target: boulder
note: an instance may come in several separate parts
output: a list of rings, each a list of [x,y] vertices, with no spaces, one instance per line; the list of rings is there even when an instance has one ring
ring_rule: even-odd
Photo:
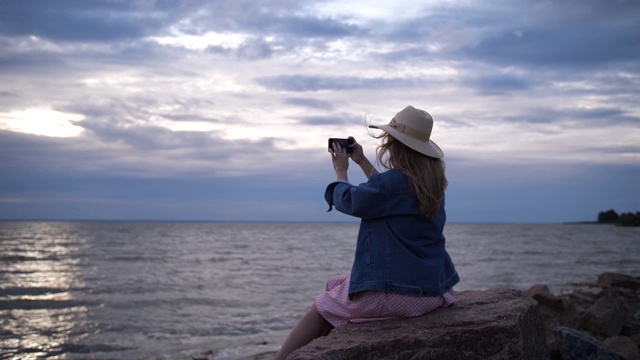
[[[457,293],[458,303],[448,308],[441,308],[422,317],[370,322],[359,324],[349,324],[333,330],[329,335],[317,339],[289,355],[288,360],[390,359],[547,359],[548,355],[542,321],[537,303],[516,290],[508,289],[494,289],[485,291],[468,291]]]
[[[640,350],[640,291],[637,287],[638,277],[622,274],[609,272],[599,275],[597,283],[584,283],[569,293],[565,293],[559,296],[563,303],[563,308],[556,307],[542,306],[544,299],[541,303],[540,310],[547,336],[547,345],[552,359],[578,358],[589,353],[584,350],[589,348],[596,349],[607,348],[609,359],[614,354],[629,359],[635,359]],[[533,296],[544,291],[544,286],[534,286],[525,293]],[[566,352],[582,354],[572,357]],[[566,342],[560,345],[560,339]],[[542,297],[535,297],[539,302]]]
[[[600,336],[609,337],[619,335],[625,323],[626,313],[625,304],[619,299],[611,295],[607,295],[599,299],[590,307],[586,310],[582,318],[582,327],[592,333]]]
[[[531,286],[526,292],[525,290],[525,295],[532,298],[538,302],[541,306],[545,306],[552,309],[561,310],[563,309],[563,302],[561,298],[552,293],[549,289],[547,285],[539,284]]]
[[[614,273],[610,272],[606,272],[598,276],[598,283],[600,286],[605,288],[614,287],[626,288],[634,290],[640,290],[640,279],[634,277],[626,274]]]
[[[562,359],[565,360],[625,360],[626,358],[619,354],[596,338],[585,332],[576,329],[560,326],[555,329],[556,336],[561,349]]]
[[[603,343],[613,349],[617,353],[621,355],[628,360],[640,360],[640,353],[638,348],[634,341],[630,338],[625,336],[614,336],[616,337],[611,337],[604,340]]]

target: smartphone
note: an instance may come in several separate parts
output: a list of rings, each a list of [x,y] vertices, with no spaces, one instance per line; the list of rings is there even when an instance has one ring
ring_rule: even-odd
[[[333,138],[329,138],[328,141],[328,149],[329,151],[333,151],[333,143],[337,143],[338,144],[344,149],[346,149],[347,154],[349,154],[353,153],[353,148],[350,146],[353,144],[353,140],[349,139]]]

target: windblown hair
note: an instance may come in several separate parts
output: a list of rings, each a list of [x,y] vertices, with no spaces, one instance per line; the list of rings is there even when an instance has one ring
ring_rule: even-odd
[[[448,181],[445,175],[445,164],[443,160],[425,155],[410,148],[388,134],[384,133],[376,138],[382,138],[381,144],[377,149],[377,159],[380,164],[388,169],[396,169],[401,171],[408,176],[410,187],[419,200],[420,208],[420,212],[427,218],[433,217],[439,210],[446,189],[448,185]]]

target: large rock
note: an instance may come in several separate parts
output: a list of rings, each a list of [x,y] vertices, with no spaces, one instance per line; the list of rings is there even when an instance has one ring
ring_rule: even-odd
[[[640,290],[640,279],[634,277],[626,274],[606,272],[598,276],[598,285],[605,288],[616,287],[628,288],[634,290]]]
[[[529,288],[524,294],[527,296],[532,298],[538,302],[541,306],[545,306],[552,309],[563,310],[563,302],[561,298],[552,293],[549,289],[547,285],[541,284],[536,284]]]
[[[607,295],[597,300],[592,306],[587,309],[582,318],[582,327],[594,334],[608,337],[620,334],[625,323],[626,313],[625,304],[619,299],[611,295]]]
[[[547,334],[547,345],[552,359],[582,359],[588,354],[595,354],[594,349],[605,350],[617,356],[631,360],[640,357],[640,291],[640,277],[610,272],[599,275],[597,283],[585,283],[570,292],[559,295],[564,307],[549,306],[549,296],[535,296],[541,292],[546,292],[543,287],[535,286],[525,292],[539,302],[541,315]]]
[[[622,356],[600,341],[587,333],[571,328],[558,326],[555,332],[561,347],[562,359],[565,360],[626,360],[626,357]]]
[[[617,353],[621,355],[628,360],[640,360],[640,352],[637,346],[634,341],[630,338],[625,336],[614,336],[616,337],[611,337],[604,340],[603,343],[613,349]]]
[[[523,295],[520,291],[508,289],[494,289],[486,291],[467,291],[458,293],[458,303],[452,307],[440,309],[421,317],[408,319],[381,321],[358,324],[349,324],[335,329],[327,336],[315,340],[306,346],[292,353],[287,360],[394,359],[524,359],[548,359],[545,336],[537,302]]]

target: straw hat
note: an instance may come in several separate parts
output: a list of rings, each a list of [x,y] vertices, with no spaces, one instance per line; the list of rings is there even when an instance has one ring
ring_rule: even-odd
[[[430,140],[430,137],[433,125],[433,120],[430,114],[423,110],[417,109],[412,106],[408,106],[396,114],[389,124],[385,125],[369,125],[369,127],[383,130],[393,137],[412,149],[430,157],[439,158],[443,158],[443,152],[436,143]]]

